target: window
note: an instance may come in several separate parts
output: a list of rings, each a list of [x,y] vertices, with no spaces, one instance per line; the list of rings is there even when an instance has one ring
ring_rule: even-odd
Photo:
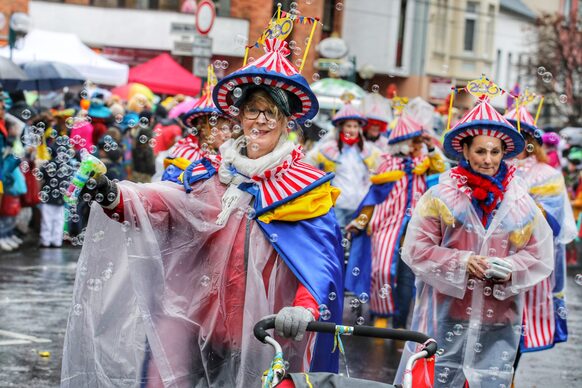
[[[475,48],[475,41],[477,25],[477,17],[478,3],[472,1],[467,3],[465,15],[465,20],[464,43],[464,50],[468,52],[473,52]]]
[[[496,56],[495,69],[495,80],[500,80],[500,68],[502,55],[502,51],[499,49],[498,48]]]
[[[448,22],[447,17],[448,0],[438,0],[437,5],[435,18],[436,24],[436,34],[435,36],[437,49],[441,50],[445,50],[446,40],[447,26]]]
[[[324,5],[322,21],[323,26],[322,29],[324,33],[330,33],[334,32],[335,5],[335,0],[325,0]]]
[[[397,42],[396,63],[396,67],[402,67],[403,61],[404,37],[406,25],[406,20],[407,0],[401,0],[400,7],[399,19],[398,38]]]

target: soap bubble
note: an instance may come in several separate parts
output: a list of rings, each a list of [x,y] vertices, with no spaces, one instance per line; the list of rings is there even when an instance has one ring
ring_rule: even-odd
[[[545,72],[542,76],[542,81],[545,83],[549,83],[551,82],[553,77],[552,73],[548,72]]]
[[[560,103],[565,104],[568,102],[568,96],[564,94],[561,94],[558,99]]]
[[[139,123],[140,127],[145,128],[147,128],[149,125],[149,119],[146,117],[142,117],[139,119]]]
[[[360,302],[364,304],[368,302],[369,300],[369,295],[367,293],[363,292],[359,295],[358,299],[359,297]]]
[[[575,283],[581,286],[582,286],[582,274],[577,274],[575,277]]]
[[[562,319],[567,319],[568,312],[566,307],[562,306],[558,308],[557,311],[558,316]]]
[[[476,353],[480,353],[483,349],[483,345],[480,343],[476,343],[474,347],[475,354]]]
[[[359,276],[360,272],[360,269],[358,267],[354,267],[352,270],[352,275],[355,276]]]
[[[484,287],[483,292],[484,295],[486,296],[490,296],[492,293],[492,288],[487,286],[488,287]]]
[[[488,309],[486,312],[486,316],[489,318],[492,318],[494,315],[494,311],[492,309]]]
[[[235,88],[233,92],[233,96],[236,98],[240,98],[242,95],[242,89],[238,87],[236,88]]]
[[[373,93],[378,93],[380,88],[379,85],[375,84],[373,84],[371,89]]]
[[[359,316],[356,320],[356,324],[359,325],[363,325],[365,322],[365,318],[361,316]]]
[[[546,68],[542,66],[541,66],[537,68],[537,74],[541,76],[542,75],[546,72]]]
[[[274,234],[271,234],[269,239],[270,239],[271,242],[276,242],[278,239],[278,235],[276,233],[272,233]]]
[[[27,109],[25,109],[21,112],[21,117],[25,120],[29,120],[32,115],[31,111]]]
[[[329,300],[334,300],[338,297],[337,296],[335,292],[330,292],[328,296],[329,298]]]
[[[145,144],[148,140],[148,139],[146,135],[142,135],[138,137],[140,138],[138,139],[141,144]]]
[[[453,328],[453,334],[457,336],[461,335],[463,331],[463,325],[459,324],[455,324]]]
[[[454,338],[454,336],[453,332],[447,332],[445,335],[445,340],[448,342],[452,342]]]
[[[260,85],[262,82],[262,78],[258,76],[257,76],[253,78],[253,82],[257,85]]]
[[[327,309],[320,312],[320,318],[325,321],[331,319],[331,313],[329,309]]]
[[[342,247],[346,248],[346,246],[347,248],[349,244],[349,240],[347,238],[343,238],[341,242]]]
[[[342,11],[344,7],[343,3],[339,2],[341,3],[337,3],[336,6],[336,10],[338,11]]]
[[[350,302],[350,306],[353,308],[358,308],[360,305],[360,301],[356,298],[352,298]]]
[[[75,304],[73,307],[73,314],[77,316],[80,316],[82,314],[83,310],[82,305],[80,304]]]
[[[209,277],[205,275],[203,276],[202,276],[200,280],[200,284],[204,287],[208,287],[210,283],[210,277]]]
[[[529,143],[528,143],[526,147],[526,151],[529,153],[535,152],[534,151],[535,148],[533,144]]]
[[[312,76],[312,80],[315,81],[319,81],[320,79],[320,75],[318,73],[314,73]]]

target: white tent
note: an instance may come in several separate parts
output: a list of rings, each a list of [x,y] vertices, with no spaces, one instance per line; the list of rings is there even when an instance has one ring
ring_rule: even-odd
[[[13,50],[12,59],[17,65],[33,61],[49,61],[65,63],[75,68],[89,80],[99,84],[116,86],[127,83],[129,69],[128,65],[118,63],[110,60],[96,53],[83,43],[75,34],[38,30],[32,30],[25,37],[21,48]],[[0,56],[9,57],[10,53],[9,47],[2,47],[0,51]]]

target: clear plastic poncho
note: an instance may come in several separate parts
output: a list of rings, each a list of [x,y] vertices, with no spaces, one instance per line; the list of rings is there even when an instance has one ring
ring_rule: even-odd
[[[238,209],[223,227],[214,223],[221,208],[221,199],[226,187],[215,177],[193,186],[193,193],[186,194],[181,186],[168,182],[141,184],[123,182],[118,185],[123,195],[126,222],[120,223],[109,219],[97,204],[93,205],[83,248],[78,263],[73,302],[65,338],[61,381],[63,387],[205,387],[213,386],[246,387],[259,385],[261,376],[272,360],[272,349],[256,340],[252,334],[253,325],[262,318],[293,302],[298,282],[255,222],[244,215],[253,197],[244,192],[236,205]],[[278,338],[283,345],[291,370],[301,371],[306,344]]]
[[[420,200],[409,224],[403,247],[402,258],[416,274],[417,296],[411,329],[426,333],[437,341],[439,350],[436,360],[434,374],[434,387],[462,387],[467,379],[470,388],[511,386],[514,360],[522,331],[522,313],[525,291],[549,276],[553,268],[553,252],[552,233],[542,214],[528,193],[523,181],[515,177],[508,186],[506,193],[488,228],[484,228],[468,194],[458,189],[458,183],[448,172],[442,175],[438,185],[430,189]],[[503,257],[513,263],[512,280],[502,283],[478,280],[468,273],[466,264],[470,255]],[[417,346],[407,342],[396,379],[401,381],[405,362]]]

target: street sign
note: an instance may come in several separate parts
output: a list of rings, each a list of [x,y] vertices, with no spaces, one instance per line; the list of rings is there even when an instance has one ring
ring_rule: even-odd
[[[208,71],[208,67],[210,63],[210,57],[194,57],[193,66],[193,74],[198,77],[205,78],[207,77]]]
[[[209,58],[212,57],[212,38],[205,36],[199,35],[195,35],[194,38],[192,48],[192,55],[195,57],[205,57]]]
[[[198,9],[196,13],[196,27],[199,34],[204,35],[208,34],[212,28],[214,22],[216,17],[216,12],[214,3],[210,0],[202,0],[198,5]]]

